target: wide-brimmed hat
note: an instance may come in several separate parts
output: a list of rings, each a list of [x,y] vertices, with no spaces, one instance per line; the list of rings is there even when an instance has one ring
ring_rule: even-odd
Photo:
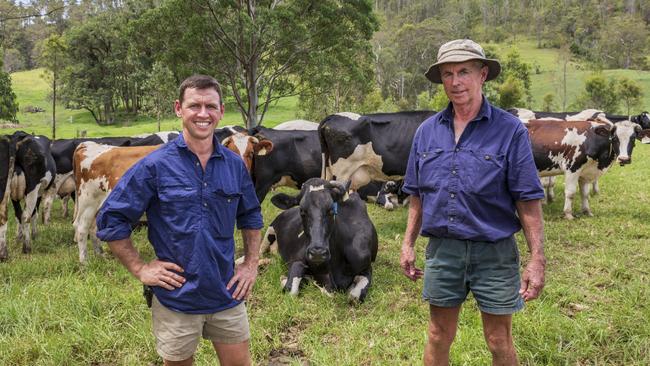
[[[438,52],[437,58],[437,62],[431,66],[425,74],[428,79],[434,83],[442,83],[439,67],[439,65],[446,63],[458,63],[473,60],[481,60],[488,66],[489,70],[486,81],[492,80],[498,76],[501,70],[501,66],[498,60],[486,58],[483,48],[474,41],[467,39],[458,39],[446,43],[441,46]]]

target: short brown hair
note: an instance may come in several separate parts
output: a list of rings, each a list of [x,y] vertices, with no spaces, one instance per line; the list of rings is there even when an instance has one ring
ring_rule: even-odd
[[[217,91],[220,100],[220,104],[224,103],[221,89],[220,85],[216,79],[212,77],[207,75],[196,74],[187,78],[180,84],[179,91],[179,102],[182,104],[184,97],[185,90],[189,88],[200,89],[209,89],[211,88]]]

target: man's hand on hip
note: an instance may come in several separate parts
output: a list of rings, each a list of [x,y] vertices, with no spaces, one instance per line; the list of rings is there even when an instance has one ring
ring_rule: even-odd
[[[142,265],[135,274],[138,279],[145,285],[162,287],[168,290],[173,290],[182,286],[185,282],[185,278],[175,272],[183,272],[182,268],[174,263],[162,261],[156,259],[149,263]]]

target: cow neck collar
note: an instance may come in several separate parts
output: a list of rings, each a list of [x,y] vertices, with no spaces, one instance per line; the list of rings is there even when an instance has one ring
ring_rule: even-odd
[[[222,152],[223,147],[217,139],[216,134],[213,134],[212,139],[213,147],[213,151],[210,157],[219,157],[219,158],[223,157],[223,150]],[[188,151],[191,151],[187,145],[184,139],[182,131],[177,138],[173,140],[177,147],[184,149]]]

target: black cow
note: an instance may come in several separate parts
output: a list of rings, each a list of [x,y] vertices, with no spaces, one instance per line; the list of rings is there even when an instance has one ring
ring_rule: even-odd
[[[287,186],[295,188],[300,188],[304,182],[311,178],[320,177],[322,166],[322,159],[317,130],[276,130],[258,126],[251,130],[250,134],[256,137],[261,141],[270,140],[273,144],[273,151],[265,155],[255,155],[253,161],[252,176],[258,199],[262,202],[271,189],[278,186]]]
[[[297,196],[291,196],[281,193],[272,197],[272,202],[281,209],[288,209],[276,217],[271,224],[265,236],[262,252],[271,244],[277,243],[278,251],[289,268],[288,277],[283,282],[283,289],[293,295],[297,295],[303,277],[310,276],[328,292],[335,290],[347,290],[349,300],[353,302],[363,302],[372,281],[372,263],[376,258],[378,247],[378,238],[375,228],[368,215],[365,202],[355,193],[348,194],[349,182],[347,184],[315,178],[306,182]]]
[[[23,244],[23,253],[29,253],[31,249],[31,239],[36,233],[36,216],[41,197],[48,191],[52,191],[54,187],[53,183],[56,172],[56,167],[50,151],[50,140],[44,136],[34,136],[18,130],[11,137],[11,142],[15,147],[15,160],[13,174],[10,179],[10,195],[16,217],[19,222],[17,229],[17,241]],[[6,254],[6,248],[0,248],[0,253]],[[21,201],[25,201],[25,208],[21,206]],[[0,259],[8,259],[6,255]],[[31,233],[28,229],[31,224]]]
[[[432,111],[418,111],[414,112],[384,113],[365,115],[360,115],[352,113],[338,113],[327,117],[320,122],[318,131],[323,155],[323,166],[322,177],[344,181],[352,180],[352,189],[356,190],[373,180],[384,181],[401,179],[405,173],[414,134],[424,120],[436,113]]]

